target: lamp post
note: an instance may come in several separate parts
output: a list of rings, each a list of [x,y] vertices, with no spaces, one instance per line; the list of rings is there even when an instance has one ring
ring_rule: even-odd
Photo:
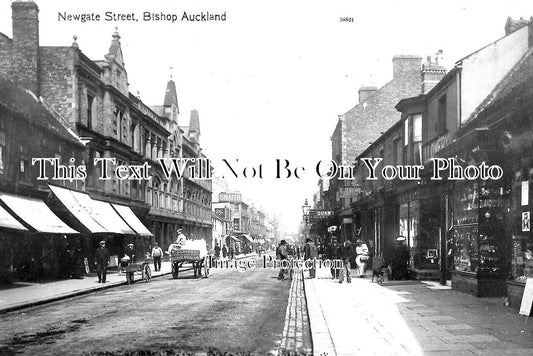
[[[308,228],[309,212],[311,208],[312,207],[308,204],[308,200],[306,199],[305,198],[305,202],[303,206],[302,205],[303,220],[305,225],[304,226],[304,241],[307,237],[308,231],[307,232]]]

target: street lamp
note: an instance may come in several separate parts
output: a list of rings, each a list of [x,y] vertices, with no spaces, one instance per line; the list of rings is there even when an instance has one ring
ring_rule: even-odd
[[[302,205],[303,218],[307,221],[309,215],[309,211],[311,207],[308,203],[308,201],[309,200],[305,199],[305,202],[303,206]]]
[[[309,200],[305,199],[305,202],[303,206],[302,205],[303,219],[305,224],[304,227],[304,243],[307,238],[308,231],[309,213],[311,207],[308,203],[308,201]]]

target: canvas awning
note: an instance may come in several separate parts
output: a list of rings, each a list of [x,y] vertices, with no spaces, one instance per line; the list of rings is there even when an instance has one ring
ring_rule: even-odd
[[[42,200],[18,196],[4,193],[0,193],[0,199],[20,218],[33,228],[39,232],[49,233],[70,234],[79,233],[67,225],[54,214]]]
[[[27,231],[27,229],[2,207],[0,205],[0,227],[8,228]]]
[[[92,208],[93,208],[91,214],[99,223],[101,225],[105,227],[107,231],[114,233],[129,234],[136,234],[117,213],[113,208],[110,203],[102,201],[94,200],[89,197],[90,201],[86,201],[87,205],[91,204]]]
[[[248,234],[243,234],[243,235],[249,242],[253,243],[253,241],[252,237]]]
[[[88,194],[54,186],[50,186],[50,189],[75,217],[92,233],[136,234],[117,213],[109,203],[92,199]]]
[[[117,212],[132,229],[138,234],[142,236],[146,236],[151,237],[153,235],[143,224],[129,207],[117,204],[111,204]]]
[[[61,202],[65,206],[83,226],[88,229],[90,233],[102,233],[109,232],[101,225],[92,217],[84,206],[77,200],[75,195],[73,194],[74,192],[68,189],[56,187],[50,185],[49,187],[54,194]],[[82,195],[87,195],[82,193],[78,193],[78,198]],[[90,199],[88,195],[86,196]]]

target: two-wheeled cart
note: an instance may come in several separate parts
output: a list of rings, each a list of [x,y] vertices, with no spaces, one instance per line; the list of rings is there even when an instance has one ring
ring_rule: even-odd
[[[135,273],[139,273],[141,275],[141,279],[148,283],[151,279],[151,269],[148,262],[134,263],[127,261],[121,261],[119,268],[119,275],[124,273],[126,277],[126,281],[130,284],[134,282],[135,278]]]
[[[195,278],[203,277],[204,278],[208,278],[209,274],[209,267],[207,261],[207,256],[200,257],[200,250],[177,249],[171,251],[171,257],[172,275],[174,279],[177,279],[179,272],[191,271],[192,269]]]

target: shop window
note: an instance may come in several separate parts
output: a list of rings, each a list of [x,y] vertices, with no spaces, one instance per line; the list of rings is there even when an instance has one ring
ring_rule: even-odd
[[[513,233],[512,240],[511,263],[511,275],[514,280],[522,282],[526,282],[527,278],[533,278],[533,239],[531,231],[531,212],[530,203],[532,200],[531,184],[532,171],[529,172],[529,180],[523,180],[521,172],[517,171],[515,176],[515,180],[513,185],[513,189],[511,211],[513,224],[512,229]]]
[[[406,245],[413,250],[417,250],[419,243],[419,224],[420,208],[420,204],[419,200],[409,202],[400,205],[399,218],[399,235],[406,237]]]
[[[467,184],[457,187],[454,198],[453,221],[453,236],[455,248],[453,256],[454,260],[454,268],[459,271],[494,274],[504,272],[505,265],[504,256],[506,236],[504,221],[504,215],[506,210],[507,192],[501,187],[492,186],[482,181],[481,185],[477,183]]]

